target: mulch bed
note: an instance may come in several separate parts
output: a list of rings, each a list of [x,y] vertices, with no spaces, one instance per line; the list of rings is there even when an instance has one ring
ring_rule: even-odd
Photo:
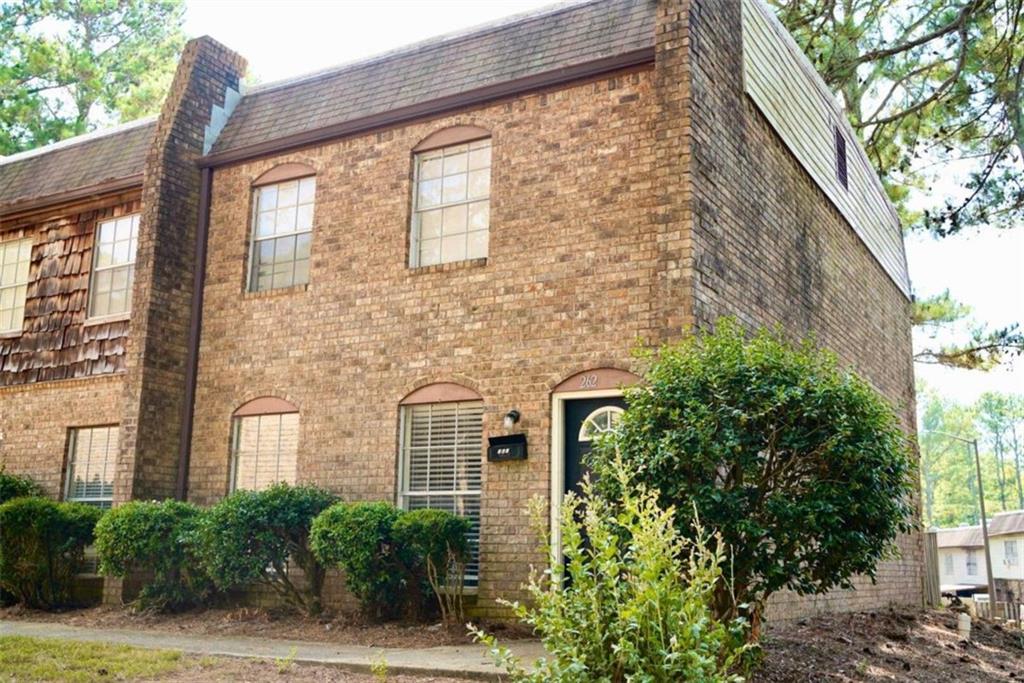
[[[754,683],[808,683],[822,681],[913,681],[945,683],[1003,681],[1024,681],[1024,632],[1008,628],[998,623],[974,620],[971,642],[962,641],[957,632],[957,613],[945,610],[921,612],[902,610],[816,617],[769,627],[764,647],[765,656],[762,668],[752,679]]]

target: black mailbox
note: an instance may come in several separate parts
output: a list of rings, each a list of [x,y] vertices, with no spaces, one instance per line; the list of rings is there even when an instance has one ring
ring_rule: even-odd
[[[502,461],[523,460],[527,459],[527,442],[525,434],[517,433],[517,434],[489,437],[489,443],[487,455],[489,461],[494,461],[498,462]]]

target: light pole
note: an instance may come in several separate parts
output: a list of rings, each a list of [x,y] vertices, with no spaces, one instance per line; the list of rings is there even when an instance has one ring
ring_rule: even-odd
[[[981,467],[977,439],[968,439],[955,435],[935,430],[923,430],[927,433],[935,434],[968,444],[969,448],[973,447],[974,456],[976,467],[981,523],[986,564],[987,581],[990,602],[994,615],[996,598],[992,568],[991,556],[984,497]]]

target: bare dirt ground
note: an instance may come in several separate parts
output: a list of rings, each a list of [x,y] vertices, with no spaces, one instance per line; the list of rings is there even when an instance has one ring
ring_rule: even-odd
[[[0,608],[0,620],[18,620],[59,623],[78,627],[117,629],[142,629],[192,635],[243,636],[382,647],[399,647],[410,648],[471,643],[472,639],[462,627],[447,629],[438,624],[371,623],[357,615],[327,615],[317,618],[306,617],[284,610],[249,608],[194,610],[177,614],[157,614],[135,613],[123,608],[103,606],[53,613],[16,607]],[[504,641],[528,635],[500,624],[487,624],[482,625]]]
[[[440,677],[399,675],[382,671],[378,674],[364,674],[347,672],[334,667],[242,660],[231,660],[220,658],[193,659],[189,665],[174,673],[153,679],[148,683],[281,683],[285,681],[299,681],[315,683],[409,683],[466,683],[465,679],[457,679]]]
[[[765,656],[762,668],[752,679],[753,683],[807,683],[823,681],[916,681],[934,683],[1024,681],[1024,631],[1007,629],[999,624],[974,620],[971,643],[962,641],[956,630],[956,613],[941,610],[925,612],[889,611],[818,617],[769,627],[764,647]]]

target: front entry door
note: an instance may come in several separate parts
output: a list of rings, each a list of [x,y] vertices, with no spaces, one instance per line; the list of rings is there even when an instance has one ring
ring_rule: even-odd
[[[625,401],[620,397],[601,398],[570,400],[565,402],[564,455],[564,493],[572,491],[579,495],[581,491],[580,485],[587,470],[583,463],[585,455],[590,451],[592,439],[601,433],[614,427],[625,407]]]

